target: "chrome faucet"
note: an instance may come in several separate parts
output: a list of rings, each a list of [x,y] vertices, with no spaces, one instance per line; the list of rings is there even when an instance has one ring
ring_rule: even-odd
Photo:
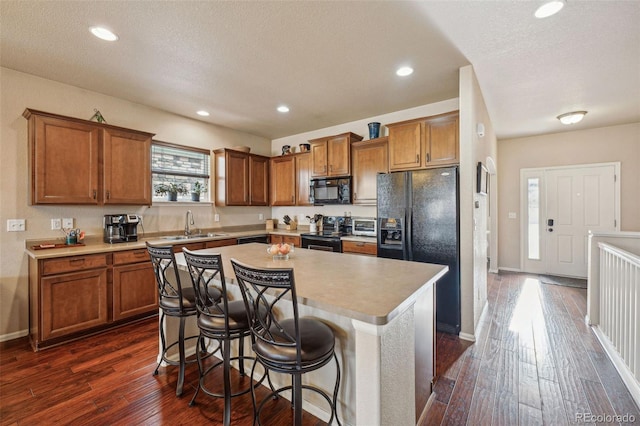
[[[190,227],[190,225],[195,225],[195,223],[191,209],[186,212],[185,223],[185,229],[184,234],[187,236],[191,235],[192,231]]]

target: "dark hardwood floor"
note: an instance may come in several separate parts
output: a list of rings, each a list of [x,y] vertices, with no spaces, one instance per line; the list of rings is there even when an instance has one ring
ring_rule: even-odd
[[[640,412],[594,335],[584,323],[586,290],[543,284],[536,277],[522,274],[489,274],[489,306],[475,344],[444,334],[438,334],[435,395],[422,425],[524,425],[533,424],[558,425],[576,423],[575,413],[590,413],[596,415],[630,414],[640,423]],[[0,425],[47,425],[52,424],[101,425],[220,424],[222,419],[222,401],[200,394],[194,407],[187,406],[197,383],[197,366],[188,366],[183,398],[175,397],[177,369],[172,367],[161,368],[158,376],[153,376],[157,351],[157,319],[151,319],[55,348],[34,353],[24,338],[0,345]],[[264,425],[291,425],[291,409],[287,400],[269,402],[269,411],[262,416]],[[232,425],[252,425],[252,399],[248,394],[233,399]],[[318,425],[324,423],[305,413],[305,425]],[[234,382],[239,384],[247,380],[233,374]]]
[[[438,335],[436,372],[438,376],[434,389],[435,396],[422,425],[538,425],[593,424],[575,417],[584,414],[600,416],[627,416],[635,419],[635,424],[640,424],[640,411],[595,336],[584,322],[586,311],[586,290],[542,283],[536,275],[508,274],[489,274],[488,293],[489,305],[475,343],[471,344],[448,335]],[[607,421],[596,424],[626,424],[623,422]]]

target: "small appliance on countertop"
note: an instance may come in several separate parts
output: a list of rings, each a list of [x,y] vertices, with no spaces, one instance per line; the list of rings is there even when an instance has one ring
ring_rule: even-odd
[[[322,216],[322,230],[317,232],[301,233],[301,242],[302,248],[306,248],[318,250],[338,252],[342,252],[342,246],[341,237],[350,233],[351,223],[351,218],[339,216]]]
[[[351,234],[355,236],[361,236],[376,237],[377,221],[375,217],[351,217]]]
[[[136,241],[138,240],[137,227],[141,220],[140,216],[133,214],[106,214],[103,219],[103,241],[110,244]]]

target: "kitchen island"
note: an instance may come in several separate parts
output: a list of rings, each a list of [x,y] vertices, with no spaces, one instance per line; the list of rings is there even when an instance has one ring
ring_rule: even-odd
[[[240,297],[230,259],[234,258],[243,263],[259,268],[294,268],[300,315],[317,317],[331,326],[336,336],[336,347],[342,374],[339,396],[339,416],[344,425],[408,425],[416,423],[426,404],[431,388],[435,365],[434,338],[434,284],[447,270],[446,266],[302,249],[296,249],[287,260],[275,260],[266,253],[266,245],[253,243],[240,246],[231,246],[200,250],[199,252],[220,253],[223,259],[225,275],[235,297]],[[329,365],[307,375],[303,380],[326,389],[332,389],[336,368]],[[318,400],[305,400],[305,409],[322,419],[327,420],[326,407]],[[179,268],[186,268],[183,255],[179,253],[176,258]],[[310,399],[314,395],[303,395]]]

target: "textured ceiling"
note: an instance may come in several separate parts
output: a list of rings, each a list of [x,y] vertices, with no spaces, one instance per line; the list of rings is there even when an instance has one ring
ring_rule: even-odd
[[[311,1],[290,2],[222,1],[23,1],[1,0],[0,5],[0,65],[5,67],[269,138],[277,138],[452,98],[458,96],[458,68],[473,63],[498,137],[505,138],[567,130],[554,117],[572,109],[588,109],[587,119],[571,129],[640,121],[640,1],[570,1],[559,15],[540,21],[532,17],[536,2],[508,1],[391,2],[379,1],[339,2]],[[117,43],[106,43],[88,34],[91,25],[106,25],[121,37]],[[393,72],[401,64],[409,64],[417,71],[411,76],[401,80]],[[284,116],[274,109],[280,104],[287,104],[292,111]],[[212,115],[204,119],[194,115],[198,109],[207,109]]]

